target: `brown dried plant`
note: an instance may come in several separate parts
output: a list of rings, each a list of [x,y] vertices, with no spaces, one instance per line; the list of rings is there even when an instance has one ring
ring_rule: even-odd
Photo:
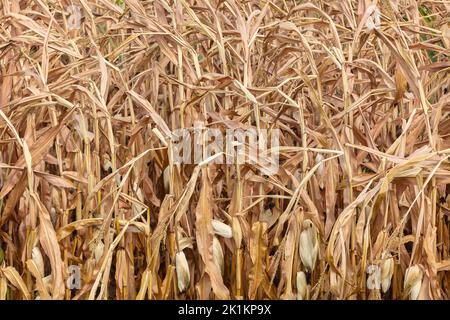
[[[0,13],[0,299],[450,299],[450,93],[450,5],[449,1],[383,0],[301,1],[171,0],[1,0]],[[259,164],[216,164],[210,159],[198,164],[175,164],[171,156],[174,129],[193,127],[200,120],[210,129],[279,129],[279,170],[274,175],[264,175]],[[71,266],[79,266],[80,287],[70,288]]]

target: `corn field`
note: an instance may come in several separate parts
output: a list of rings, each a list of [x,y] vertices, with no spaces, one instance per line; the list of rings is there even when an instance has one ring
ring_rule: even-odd
[[[0,299],[112,299],[116,300],[203,299],[379,299],[383,300],[450,299],[450,1],[388,0],[260,0],[1,0],[0,5]],[[206,130],[255,130],[260,138],[265,131],[268,139],[278,132],[278,145],[269,151],[278,154],[276,172],[266,175],[263,161],[222,163],[214,160],[225,153],[208,156]],[[193,130],[199,122],[201,162],[177,163],[173,157],[177,129]],[[255,143],[245,140],[241,145],[247,156]]]

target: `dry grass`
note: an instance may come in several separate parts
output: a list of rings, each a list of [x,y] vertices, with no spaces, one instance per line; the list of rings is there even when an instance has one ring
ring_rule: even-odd
[[[300,1],[82,0],[2,0],[0,6],[0,165],[1,174],[0,209],[0,299],[256,299],[450,299],[450,162],[450,75],[450,1],[379,0],[380,20],[371,12],[370,0]],[[273,176],[262,175],[257,165],[175,165],[168,156],[171,130],[192,127],[196,120],[215,128],[280,129],[280,170]],[[367,285],[369,265],[380,265],[384,290],[371,290]],[[81,266],[81,289],[69,290],[66,285],[69,265]],[[73,18],[67,12],[69,4],[80,6],[83,17],[79,29],[68,30]]]

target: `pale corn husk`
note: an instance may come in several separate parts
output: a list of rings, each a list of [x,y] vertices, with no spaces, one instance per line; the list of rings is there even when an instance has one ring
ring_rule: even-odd
[[[215,234],[216,234],[225,238],[232,238],[232,231],[231,227],[220,221],[214,219],[212,220],[212,224]]]
[[[110,159],[105,158],[103,162],[103,165],[102,166],[104,171],[108,172],[108,171],[112,170],[112,161],[111,163]]]
[[[104,244],[102,240],[100,240],[96,245],[94,251],[94,259],[98,262],[100,261],[103,255],[104,249]]]
[[[297,293],[297,300],[305,300],[307,296],[307,289],[308,291],[307,285],[306,276],[304,272],[303,271],[299,271],[296,275]]]
[[[378,7],[376,5],[372,13],[368,18],[366,22],[366,26],[369,31],[376,30],[380,28],[381,24],[381,13]]]
[[[317,153],[317,154],[315,158],[315,163],[317,164],[321,163],[317,169],[317,171],[316,171],[319,176],[323,176],[324,172],[324,162],[323,164],[324,157],[321,153]]]
[[[44,260],[41,252],[39,248],[38,247],[34,247],[32,250],[32,259],[36,265],[36,266],[40,273],[43,278],[45,276],[44,265]]]
[[[51,293],[52,291],[52,276],[51,274],[43,278],[42,279],[42,280],[48,292]]]
[[[119,186],[122,180],[122,176],[120,174],[116,174],[114,178],[115,178],[116,185]]]
[[[192,237],[183,237],[179,235],[178,246],[179,250],[181,251],[187,248],[193,249],[193,243],[194,241]]]
[[[152,5],[147,1],[68,0],[64,1],[0,1],[1,22],[0,39],[9,40],[0,46],[0,129],[3,134],[0,151],[0,299],[34,298],[37,291],[42,299],[148,299],[297,299],[297,271],[306,273],[307,299],[408,299],[410,292],[419,299],[449,298],[450,242],[447,217],[450,206],[448,157],[450,153],[449,94],[450,1],[295,1],[308,4],[294,7],[294,2],[232,1],[215,2],[163,1]],[[300,258],[300,237],[306,217],[312,220],[318,231],[318,251],[315,263]],[[179,294],[176,270],[176,252],[183,251],[193,275],[183,294]],[[51,291],[47,297],[31,252],[36,245],[43,256],[45,276],[52,275]],[[405,291],[402,285],[410,259],[421,268],[424,277]],[[225,258],[223,276],[213,260],[213,236],[219,241]],[[232,239],[224,238],[213,232],[212,218],[231,226]],[[78,27],[76,21],[71,2],[85,14]],[[390,262],[383,251],[395,257],[392,277]],[[104,14],[115,24],[99,25]],[[409,245],[420,239],[409,258]]]
[[[224,256],[221,244],[220,243],[216,236],[214,236],[213,239],[213,260],[216,265],[220,270],[223,275],[224,269]]]
[[[278,216],[279,215],[274,214],[273,210],[269,209],[262,210],[259,216],[259,221],[267,223],[267,228],[269,228],[275,224],[277,220]]]
[[[406,292],[409,296],[410,300],[417,300],[420,290],[422,282],[423,273],[419,266],[415,265],[408,268],[405,273],[404,286],[405,294]]]
[[[180,292],[184,292],[188,287],[190,282],[190,275],[189,266],[185,255],[183,251],[179,251],[181,252],[176,253],[176,266],[177,280],[178,288]]]
[[[314,225],[311,220],[307,219],[303,222],[303,230],[300,235],[299,253],[303,264],[308,271],[312,271],[315,266],[318,254],[319,248],[319,241],[317,228]]]
[[[110,158],[108,154],[106,154],[102,164],[103,170],[107,172],[111,171],[112,172],[113,170],[112,163]],[[116,173],[114,177],[115,182],[118,187],[121,181],[121,175],[118,173]]]
[[[393,275],[394,267],[394,260],[389,254],[386,259],[383,263],[381,267],[381,282],[382,292],[385,293],[389,290],[391,284],[391,280]]]
[[[325,170],[324,161],[323,163],[324,158],[322,154],[321,153],[317,153],[315,160],[316,164],[318,164],[320,163],[319,167],[317,169],[317,177],[319,184],[319,186],[322,190],[324,186],[324,174]]]
[[[410,291],[409,297],[410,295],[410,300],[417,300],[419,295],[422,283],[421,281],[417,281],[412,287]]]

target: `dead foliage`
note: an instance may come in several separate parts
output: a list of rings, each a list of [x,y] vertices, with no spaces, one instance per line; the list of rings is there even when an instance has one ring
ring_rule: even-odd
[[[439,299],[450,299],[450,128],[449,61],[450,47],[450,5],[447,1],[381,0],[310,1],[96,0],[3,0],[0,4],[0,299]],[[192,128],[197,121],[224,131],[229,128],[280,130],[279,169],[275,175],[263,175],[259,164],[214,164],[210,159],[198,164],[176,164],[170,156],[174,129]],[[70,265],[80,266],[81,286],[75,290],[67,286]],[[372,270],[379,270],[381,285],[374,282]],[[77,25],[75,8],[79,8],[81,24]]]

